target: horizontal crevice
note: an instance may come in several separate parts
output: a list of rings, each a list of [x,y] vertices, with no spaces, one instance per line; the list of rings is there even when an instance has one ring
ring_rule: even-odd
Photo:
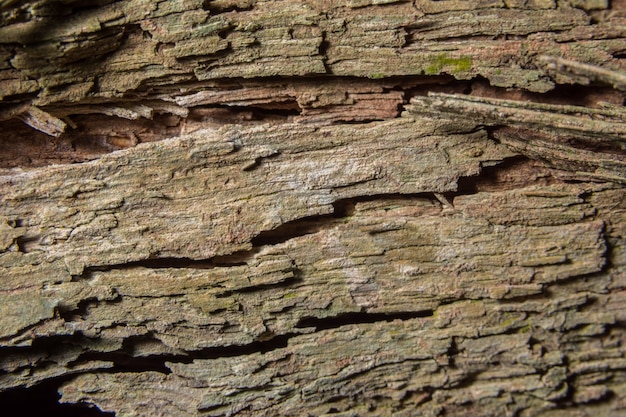
[[[254,5],[247,6],[235,4],[227,4],[227,6],[219,5],[215,5],[213,0],[204,0],[202,4],[202,8],[207,11],[211,12],[211,14],[216,14],[232,12],[242,12],[249,11],[254,9]]]
[[[282,280],[280,282],[264,284],[252,285],[234,290],[221,292],[215,295],[216,298],[227,298],[236,295],[264,291],[273,289],[277,289],[287,287],[295,284],[302,280],[299,277],[299,271],[295,269],[291,271],[293,274],[293,276]]]
[[[390,200],[428,200],[433,202],[438,201],[433,192],[425,192],[423,193],[387,193],[363,195],[342,199],[336,200],[333,204],[336,213],[335,217],[345,217],[353,215],[357,204],[359,203]]]
[[[98,370],[99,373],[135,372],[139,373],[146,372],[156,372],[164,374],[170,374],[171,370],[164,364],[167,362],[172,362],[191,363],[185,356],[171,355],[133,356],[122,352],[100,353],[94,352],[82,356],[75,362],[76,364],[101,361],[108,361],[113,362],[113,367]]]
[[[220,255],[205,259],[194,259],[186,257],[157,257],[148,259],[133,261],[121,264],[101,265],[87,267],[80,276],[75,277],[75,279],[88,279],[93,272],[117,270],[137,268],[141,267],[151,269],[181,268],[186,269],[210,269],[220,267],[234,267],[247,265],[247,261],[253,257],[258,252],[258,248],[254,248],[250,250],[239,251],[226,255]]]
[[[113,270],[138,268],[142,267],[152,269],[177,268],[210,269],[217,266],[209,260],[196,260],[184,257],[179,258],[173,257],[163,257],[161,258],[148,259],[129,262],[121,264],[106,265],[102,265],[87,267],[83,272],[81,278],[89,277],[92,272],[103,271],[109,271]]]
[[[266,123],[286,123],[292,120],[293,117],[301,115],[301,109],[287,105],[283,108],[279,107],[277,102],[277,106],[273,109],[269,103],[268,107],[239,105],[207,105],[197,106],[189,108],[189,114],[185,122],[188,128],[199,129],[210,127],[214,128],[230,124],[237,124],[244,125]]]
[[[1,116],[9,119],[0,121],[0,127],[6,134],[0,140],[0,168],[37,167],[53,164],[84,162],[114,151],[145,143],[179,136],[185,132],[234,124],[286,123],[296,121],[300,123],[318,123],[327,120],[334,124],[363,124],[398,117],[403,106],[410,102],[411,98],[435,92],[561,105],[596,107],[603,105],[623,106],[626,99],[626,93],[607,86],[558,85],[550,91],[543,93],[534,93],[518,88],[493,87],[485,77],[477,76],[470,80],[457,80],[453,77],[438,74],[428,76],[384,77],[373,79],[353,77],[320,76],[304,77],[267,77],[262,80],[228,79],[213,80],[207,84],[200,82],[178,84],[189,92],[210,91],[214,93],[206,104],[194,104],[192,100],[186,104],[176,105],[162,100],[163,96],[177,97],[184,102],[185,94],[170,86],[160,86],[146,96],[137,91],[127,102],[78,103],[71,105],[44,106],[40,109],[63,121],[68,125],[59,137],[53,138],[26,125],[17,118],[19,114]],[[329,95],[334,95],[331,106],[325,106],[310,98],[318,95],[319,85],[328,85]],[[149,117],[140,111],[134,112],[134,106],[152,109]],[[120,117],[129,112],[135,115],[133,120]],[[382,103],[380,110],[370,104]],[[327,109],[323,113],[324,117],[320,119],[320,109]],[[355,112],[356,108],[362,108],[365,113]]]
[[[433,201],[438,201],[433,193],[402,194],[396,193],[391,193],[387,194],[378,194],[366,195],[336,200],[332,204],[333,208],[333,212],[329,214],[310,216],[286,222],[274,229],[261,232],[251,240],[253,246],[258,247],[269,245],[276,245],[298,237],[316,233],[326,228],[332,227],[334,225],[353,215],[357,204],[362,202],[388,200],[391,199],[404,199],[408,200],[417,199],[425,199]]]
[[[171,370],[166,366],[166,362],[187,364],[197,360],[206,360],[229,357],[248,356],[257,353],[266,353],[278,349],[287,347],[289,339],[297,335],[297,333],[291,333],[280,335],[274,335],[269,332],[258,336],[259,340],[243,345],[231,345],[215,347],[210,347],[178,354],[166,354],[138,355],[134,354],[135,345],[150,341],[159,342],[155,336],[146,335],[125,339],[123,350],[112,352],[90,352],[80,356],[72,365],[77,365],[82,363],[103,361],[113,362],[114,366],[98,370],[98,372],[105,373],[132,372],[157,372],[170,375]]]
[[[333,212],[329,214],[308,216],[287,222],[273,229],[261,232],[251,240],[252,246],[259,247],[269,245],[276,245],[298,237],[319,232],[325,228],[332,227],[339,219],[347,217],[353,214],[354,205],[357,200],[355,197],[350,199],[340,199],[332,203],[333,208]]]
[[[595,85],[556,85],[552,90],[541,93],[537,93],[519,88],[506,88],[494,86],[485,78],[481,76],[477,76],[469,80],[455,80],[446,82],[421,84],[410,88],[405,88],[407,98],[410,102],[411,97],[426,96],[430,93],[462,94],[474,97],[489,98],[556,105],[569,105],[596,108],[607,103],[614,105],[621,106],[626,96],[626,92],[615,89],[609,86]]]
[[[379,322],[391,322],[397,320],[401,321],[419,318],[431,317],[435,314],[433,310],[424,310],[422,311],[391,313],[376,313],[358,312],[341,314],[336,316],[320,318],[312,317],[306,317],[299,320],[295,327],[298,328],[313,328],[318,331],[337,328],[349,325],[367,324]]]
[[[289,339],[297,335],[296,333],[289,333],[281,335],[273,335],[268,333],[259,336],[260,340],[244,345],[232,345],[220,347],[211,347],[189,353],[189,361],[198,360],[203,360],[230,357],[246,356],[258,353],[266,353],[278,349],[287,347]]]
[[[298,219],[284,223],[274,229],[261,232],[251,240],[252,245],[256,247],[260,247],[268,245],[276,245],[298,237],[316,233],[324,228],[332,226],[337,217],[343,216],[337,216],[334,214],[310,216]]]

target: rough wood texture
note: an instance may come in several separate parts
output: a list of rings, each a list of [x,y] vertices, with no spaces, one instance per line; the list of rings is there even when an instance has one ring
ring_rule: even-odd
[[[369,1],[78,1],[0,2],[0,121],[4,134],[0,141],[0,408],[21,396],[59,390],[63,403],[88,405],[122,416],[338,415],[519,416],[621,415],[626,413],[626,133],[625,110],[626,3],[597,0]]]

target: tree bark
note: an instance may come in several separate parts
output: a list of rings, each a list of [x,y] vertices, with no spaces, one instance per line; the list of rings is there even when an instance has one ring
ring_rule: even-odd
[[[614,415],[626,414],[626,111],[626,1],[536,0],[427,1],[367,0],[61,1],[0,2],[0,121],[4,134],[0,141],[0,406],[59,389],[60,402],[91,407],[120,416],[262,416],[287,415],[561,416]]]

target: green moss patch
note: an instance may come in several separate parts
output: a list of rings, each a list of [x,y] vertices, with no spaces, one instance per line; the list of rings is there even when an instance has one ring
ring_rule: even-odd
[[[439,54],[425,70],[425,74],[430,75],[436,75],[441,73],[445,69],[451,73],[466,72],[470,70],[472,65],[472,60],[471,56],[463,55],[458,58],[454,58],[450,57],[445,54]]]

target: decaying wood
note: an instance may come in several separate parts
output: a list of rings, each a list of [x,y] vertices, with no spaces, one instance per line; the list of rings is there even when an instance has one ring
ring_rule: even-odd
[[[4,134],[0,156],[0,408],[21,390],[58,389],[63,403],[88,405],[123,416],[335,415],[520,416],[620,415],[626,413],[626,245],[625,3],[598,0],[370,1],[266,1],[236,0],[53,2],[0,2],[0,121]]]

